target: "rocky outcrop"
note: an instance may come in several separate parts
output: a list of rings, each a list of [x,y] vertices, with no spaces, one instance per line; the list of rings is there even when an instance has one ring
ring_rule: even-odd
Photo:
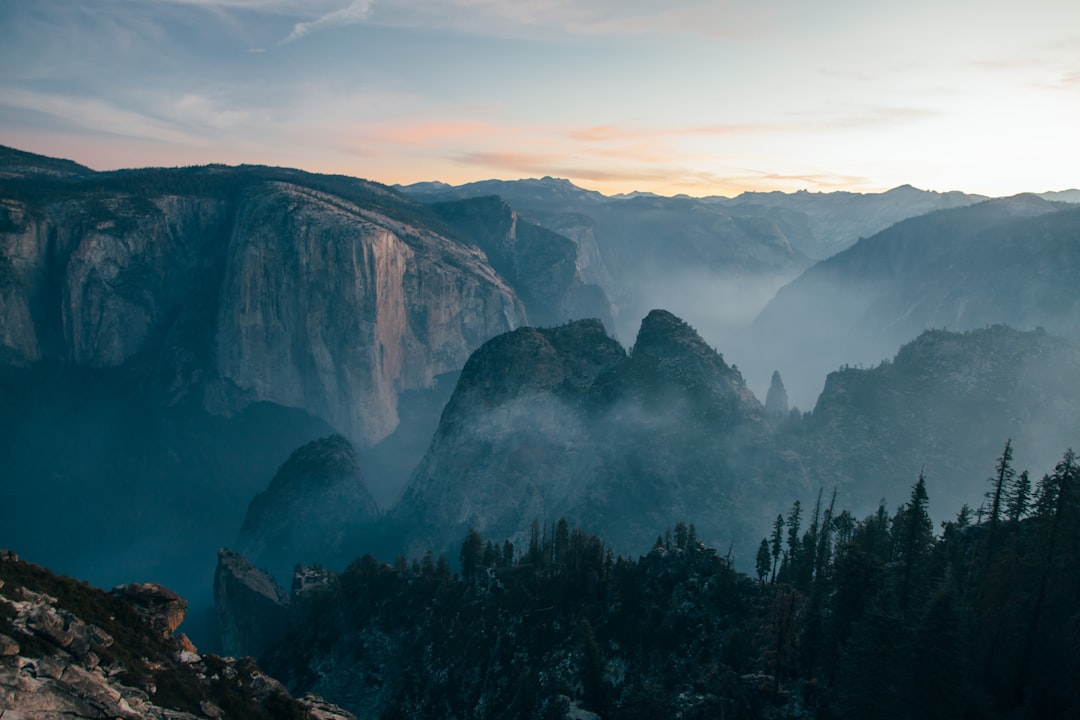
[[[501,538],[526,533],[534,519],[542,523],[558,516],[553,514],[572,505],[585,486],[581,478],[599,458],[589,447],[589,430],[577,407],[584,392],[601,372],[625,359],[625,351],[607,335],[600,321],[591,320],[549,329],[523,328],[489,341],[469,358],[429,448],[391,517],[413,535],[412,549],[419,555],[428,547],[441,548],[458,539],[463,529],[471,526]]]
[[[222,548],[218,554],[218,562],[214,580],[214,598],[222,649],[227,655],[259,657],[265,650],[281,640],[289,629],[289,598],[268,573],[258,569],[240,554]]]
[[[774,371],[770,382],[770,386],[767,392],[765,407],[767,415],[775,419],[781,419],[787,416],[789,409],[788,396],[781,377],[779,371]]]
[[[266,490],[258,494],[250,503],[238,541],[240,551],[258,567],[267,568],[282,582],[291,576],[293,567],[298,563],[318,563],[333,567],[343,567],[355,557],[379,516],[379,510],[365,483],[356,451],[346,438],[336,435],[311,442],[294,451],[274,476]]]
[[[144,621],[167,637],[171,636],[183,622],[187,609],[187,601],[175,592],[155,583],[141,583],[117,586],[110,593],[130,604]]]
[[[194,647],[161,632],[160,620],[168,627],[176,619],[175,611],[159,612],[163,608],[175,608],[182,599],[156,585],[132,585],[109,594],[7,555],[0,555],[0,716],[15,718],[73,717],[106,720],[188,720],[229,717],[272,718],[309,718],[313,720],[355,720],[354,716],[314,695],[295,701],[280,683],[263,673],[253,662],[199,654]]]
[[[470,358],[428,450],[391,517],[411,533],[413,552],[449,549],[471,526],[490,537],[527,540],[534,521],[542,528],[561,516],[602,529],[608,541],[624,553],[641,552],[655,539],[655,528],[682,518],[694,521],[704,537],[743,541],[751,519],[741,516],[744,505],[769,481],[781,487],[791,473],[775,472],[769,480],[760,465],[765,431],[764,410],[733,369],[684,322],[666,311],[654,311],[644,320],[630,356],[594,322],[582,321],[547,330],[523,328],[488,342]]]

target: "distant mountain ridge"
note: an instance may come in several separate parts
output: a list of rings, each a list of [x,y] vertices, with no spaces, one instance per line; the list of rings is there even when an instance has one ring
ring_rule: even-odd
[[[804,216],[786,211],[733,208],[717,202],[685,197],[669,198],[646,193],[614,198],[575,186],[566,180],[549,177],[516,181],[483,181],[455,187],[426,183],[402,187],[403,192],[429,203],[497,195],[523,216],[577,243],[577,264],[584,281],[603,287],[615,306],[615,332],[626,341],[636,333],[638,320],[655,307],[667,307],[717,336],[749,321],[777,288],[811,263],[798,248],[808,231]]]
[[[933,213],[901,222],[812,267],[776,294],[741,340],[742,346],[755,348],[760,356],[771,357],[803,406],[825,374],[842,364],[871,364],[891,355],[895,349],[928,328],[967,330],[1002,323],[1026,330],[1040,326],[1069,338],[1080,339],[1080,294],[1075,291],[1075,279],[1080,271],[1080,207],[1046,201],[1030,194]],[[757,383],[766,380],[759,368]]]

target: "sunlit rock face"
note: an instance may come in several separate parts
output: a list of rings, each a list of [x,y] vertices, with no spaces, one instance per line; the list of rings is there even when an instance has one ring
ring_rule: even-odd
[[[273,183],[250,194],[238,210],[225,266],[215,335],[217,383],[212,386],[211,402],[226,411],[260,399],[309,410],[360,444],[371,444],[391,433],[397,424],[397,395],[401,390],[429,386],[434,376],[461,366],[470,351],[489,337],[524,322],[524,309],[512,290],[493,271],[482,254],[419,227],[398,223],[387,217],[298,186]]]
[[[434,228],[441,223],[429,210],[373,183],[264,168],[209,168],[178,170],[130,171],[61,180],[41,175],[9,180],[0,207],[0,360],[9,367],[55,362],[82,368],[137,367],[170,402],[194,396],[210,411],[229,415],[261,400],[302,409],[330,423],[359,446],[373,445],[398,425],[397,398],[402,391],[428,387],[436,375],[462,367],[470,352],[488,338],[526,323],[528,313],[516,290],[493,269],[484,252],[465,236],[451,238]],[[547,278],[566,276],[553,255]],[[521,271],[539,274],[544,257]]]

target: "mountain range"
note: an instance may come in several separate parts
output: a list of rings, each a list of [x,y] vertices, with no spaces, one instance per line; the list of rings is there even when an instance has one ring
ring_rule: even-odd
[[[168,583],[193,600],[192,634],[211,637],[210,580],[218,547],[237,546],[283,577],[296,562],[340,565],[369,543],[383,555],[447,551],[471,525],[491,537],[526,538],[562,517],[587,524],[627,553],[649,546],[659,527],[690,520],[709,542],[748,562],[756,535],[787,499],[836,490],[862,511],[906,488],[924,466],[936,490],[965,503],[989,470],[955,458],[985,458],[1013,435],[1019,458],[1037,463],[1075,441],[1076,413],[1076,208],[1032,196],[996,200],[903,187],[876,195],[796,193],[716,198],[606,197],[556,179],[390,188],[370,181],[257,166],[94,171],[72,163],[0,147],[0,465],[0,544],[17,545],[56,568],[108,586],[137,579]],[[773,379],[806,414],[785,409],[777,390],[766,408],[758,399]]]

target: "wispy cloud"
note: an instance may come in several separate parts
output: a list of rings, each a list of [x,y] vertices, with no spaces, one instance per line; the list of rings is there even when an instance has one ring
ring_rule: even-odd
[[[369,15],[371,11],[373,0],[353,0],[346,6],[326,13],[313,20],[295,24],[290,34],[278,44],[285,44],[293,42],[314,32],[329,28],[356,24],[364,21]]]
[[[922,107],[909,107],[886,105],[863,105],[832,108],[828,112],[796,113],[791,115],[792,120],[788,124],[788,131],[795,129],[823,131],[865,129],[873,130],[909,124],[940,116],[941,110]]]
[[[205,140],[197,134],[171,123],[136,112],[120,108],[103,100],[70,96],[64,96],[28,91],[12,87],[0,88],[0,104],[19,109],[40,113],[54,117],[63,124],[96,132],[113,134],[118,133],[128,136],[188,146],[205,144]]]
[[[657,140],[691,136],[726,136],[764,133],[768,128],[762,125],[734,124],[732,125],[720,125],[650,128],[621,125],[598,125],[573,129],[567,132],[567,136],[574,140],[586,142],[613,142],[631,140]]]

